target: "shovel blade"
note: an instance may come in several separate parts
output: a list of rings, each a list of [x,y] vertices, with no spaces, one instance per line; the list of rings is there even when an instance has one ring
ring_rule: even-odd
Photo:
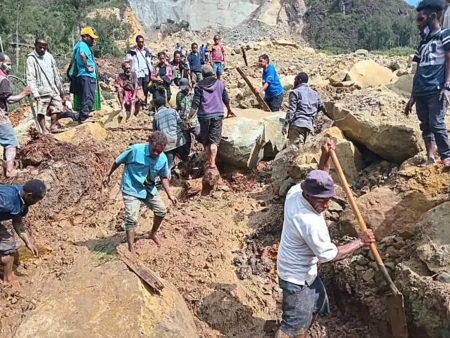
[[[408,338],[407,323],[404,307],[404,302],[403,295],[399,293],[400,294],[393,294],[387,295],[387,301],[388,315],[391,323],[392,333],[393,338]]]

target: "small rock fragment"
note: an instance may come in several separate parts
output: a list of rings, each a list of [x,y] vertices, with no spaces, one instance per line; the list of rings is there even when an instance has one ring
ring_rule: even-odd
[[[375,271],[374,270],[370,268],[371,269],[369,269],[364,273],[362,277],[365,282],[367,282],[373,279],[375,275]]]

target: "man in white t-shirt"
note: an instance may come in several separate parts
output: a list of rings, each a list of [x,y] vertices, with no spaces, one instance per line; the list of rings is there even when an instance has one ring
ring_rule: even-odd
[[[450,29],[450,6],[448,6],[444,16],[443,17],[442,28],[445,29]],[[446,2],[450,4],[450,0],[446,0],[448,1]]]
[[[323,284],[317,273],[317,262],[323,263],[341,260],[351,255],[358,250],[375,242],[373,231],[360,232],[358,239],[348,244],[338,247],[332,243],[323,214],[328,209],[335,194],[333,179],[329,176],[330,162],[330,150],[334,148],[334,143],[327,138],[322,147],[322,153],[318,169],[311,172],[302,183],[291,188],[287,195],[285,203],[284,220],[281,242],[278,251],[277,268],[280,285],[283,291],[282,309],[283,313],[281,326],[275,338],[305,338],[308,330],[314,321],[317,315],[330,313],[327,293]]]

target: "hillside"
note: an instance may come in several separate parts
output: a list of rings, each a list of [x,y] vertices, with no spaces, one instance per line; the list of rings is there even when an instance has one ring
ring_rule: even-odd
[[[415,21],[415,9],[402,0],[305,0],[308,8],[304,18],[305,25],[304,32],[305,39],[316,48],[340,51],[354,50],[360,48],[372,50],[377,50],[416,45],[418,36]]]

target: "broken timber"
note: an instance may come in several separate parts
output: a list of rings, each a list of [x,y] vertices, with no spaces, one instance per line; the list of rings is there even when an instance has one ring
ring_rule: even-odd
[[[243,47],[241,47],[242,54],[244,59],[245,65],[248,66],[248,64],[245,48]]]
[[[142,264],[138,258],[133,255],[123,246],[118,246],[117,251],[121,259],[128,267],[131,270],[148,285],[153,292],[159,295],[164,288],[163,284],[153,272]]]
[[[269,112],[271,111],[267,104],[261,96],[256,90],[253,86],[252,84],[243,71],[238,67],[237,66],[237,70],[247,84],[248,85],[255,96],[259,104],[263,110]]]

